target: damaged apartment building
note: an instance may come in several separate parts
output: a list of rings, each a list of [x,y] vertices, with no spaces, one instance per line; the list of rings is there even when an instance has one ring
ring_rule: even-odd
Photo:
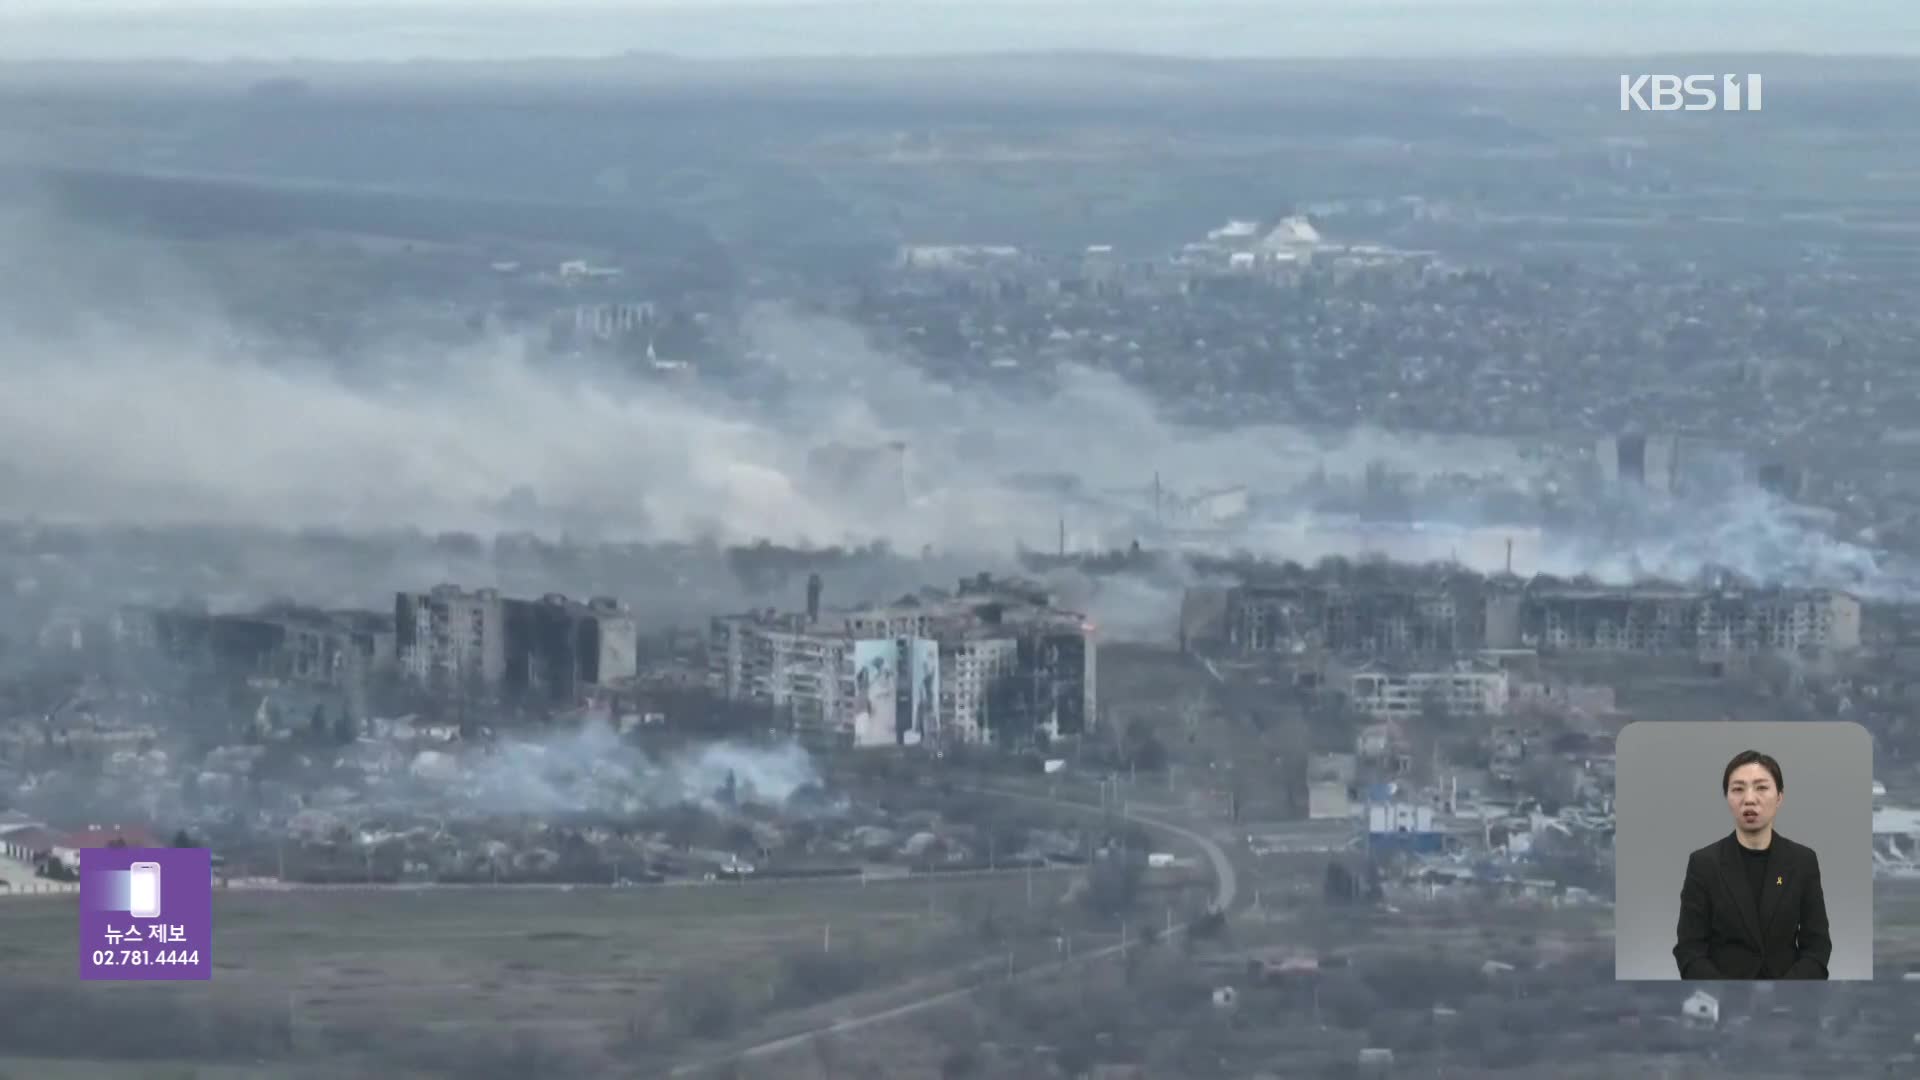
[[[1762,652],[1845,653],[1861,648],[1861,601],[1841,591],[1768,588],[1689,588],[1657,584],[1612,587],[1547,578],[1486,577],[1451,570],[1418,578],[1405,572],[1374,583],[1307,576],[1279,583],[1249,583],[1222,590],[1192,590],[1185,605],[1183,633],[1196,644],[1214,644],[1240,654],[1347,654],[1371,656],[1405,653],[1456,654],[1488,649],[1533,649],[1543,653],[1587,652],[1719,656]]]
[[[115,619],[116,639],[133,646],[154,648],[171,659],[197,666],[303,685],[344,688],[375,672],[390,669],[395,661],[396,636],[391,621],[376,612],[322,610],[282,604],[270,606],[252,613],[214,614],[184,610],[127,609]]]
[[[553,593],[534,601],[503,597],[495,589],[464,590],[454,585],[442,585],[426,592],[396,594],[394,617],[397,663],[402,673],[413,681],[443,688],[464,687],[554,703],[573,703],[590,689],[633,679],[638,669],[638,626],[633,614],[612,598],[598,597],[584,603]]]
[[[488,694],[503,692],[538,701],[572,704],[590,690],[633,678],[638,668],[638,626],[632,614],[613,599],[598,598],[584,604],[556,594],[533,600],[508,599],[492,589],[466,590],[444,584],[426,592],[397,594],[393,612],[327,611],[280,604],[245,614],[211,614],[197,611],[130,609],[115,619],[116,638],[131,645],[152,647],[174,660],[289,684],[356,689],[371,675],[392,672],[418,684],[444,689],[465,687]]]
[[[963,580],[953,593],[928,589],[886,605],[844,610],[823,610],[819,577],[809,579],[805,612],[762,611],[713,619],[708,654],[710,686],[721,698],[767,704],[790,715],[799,730],[858,746],[976,743],[1016,744],[1039,735],[1057,739],[1088,731],[1095,715],[1097,648],[1092,625],[1080,614],[1057,609],[1044,589],[982,575]]]
[[[1224,624],[1214,629],[1234,651],[1248,653],[1317,653],[1377,655],[1395,653],[1457,653],[1486,647],[1487,588],[1479,578],[1459,575],[1424,583],[1357,584],[1313,581],[1242,585],[1226,590],[1223,605],[1214,605]]]

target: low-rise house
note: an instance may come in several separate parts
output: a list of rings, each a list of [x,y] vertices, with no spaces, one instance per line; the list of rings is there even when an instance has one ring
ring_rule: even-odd
[[[108,825],[90,825],[61,836],[50,850],[51,857],[69,868],[77,868],[79,864],[79,852],[84,849],[114,847],[147,848],[167,846],[143,826]]]
[[[1463,660],[1435,670],[1417,670],[1374,660],[1350,674],[1347,687],[1355,709],[1378,719],[1420,716],[1426,708],[1437,706],[1456,716],[1498,715],[1507,709],[1510,695],[1509,674],[1494,664],[1476,660]]]
[[[1720,1004],[1715,996],[1704,991],[1695,991],[1686,998],[1682,1005],[1681,1012],[1683,1021],[1692,1026],[1714,1026],[1718,1024],[1720,1016]]]
[[[61,838],[58,834],[37,823],[27,823],[0,827],[0,856],[31,865],[49,857]]]

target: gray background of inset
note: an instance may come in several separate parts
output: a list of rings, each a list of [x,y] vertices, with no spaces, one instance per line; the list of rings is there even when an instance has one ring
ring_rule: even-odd
[[[1864,728],[1853,722],[1641,722],[1627,724],[1616,741],[1616,978],[1630,980],[1679,980],[1673,954],[1687,854],[1732,833],[1735,826],[1720,785],[1726,763],[1741,750],[1756,749],[1779,760],[1784,777],[1784,797],[1774,824],[1778,833],[1816,850],[1834,947],[1828,970],[1831,979],[1872,979],[1872,740]]]

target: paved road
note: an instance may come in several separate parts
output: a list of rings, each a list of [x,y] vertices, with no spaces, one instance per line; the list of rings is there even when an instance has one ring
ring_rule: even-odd
[[[688,1076],[741,1061],[768,1057],[800,1047],[819,1036],[846,1034],[961,1001],[971,994],[975,987],[963,986],[868,1014],[841,1020],[762,1043],[719,1058],[680,1066],[673,1071],[673,1076]],[[1238,876],[1232,863],[1217,843],[1200,833],[1166,821],[1127,810],[1124,816],[1133,822],[1177,836],[1201,849],[1210,863],[1216,879],[1214,909],[1224,912],[1230,910],[1238,895]],[[1028,969],[1015,975],[1013,982],[1028,982],[1060,971],[1068,966],[1117,955],[1128,943],[1118,943],[1083,953],[1070,960]],[[981,793],[1095,814],[1105,812],[1098,806],[994,789],[979,789]],[[1186,922],[1170,929],[1169,935],[1185,932],[1191,924]],[[992,965],[992,961],[983,961],[968,972]]]

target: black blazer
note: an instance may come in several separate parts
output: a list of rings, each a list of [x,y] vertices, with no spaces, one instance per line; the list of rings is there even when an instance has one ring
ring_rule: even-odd
[[[1775,833],[1770,844],[1761,903],[1756,907],[1737,838],[1733,833],[1690,854],[1682,891],[1674,955],[1682,979],[1827,979],[1832,946],[1817,857],[1814,850]]]

